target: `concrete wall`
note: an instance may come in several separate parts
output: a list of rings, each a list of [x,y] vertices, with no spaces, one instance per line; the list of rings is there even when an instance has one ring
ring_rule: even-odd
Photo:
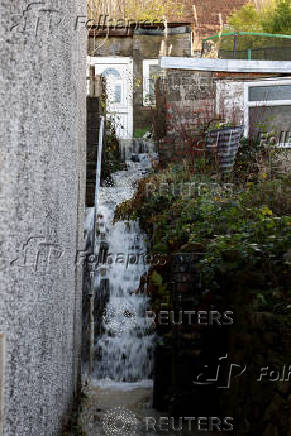
[[[76,32],[74,26],[77,15],[85,15],[85,0],[53,0],[44,6],[57,10],[53,15],[40,11],[41,6],[34,5],[30,11],[23,13],[29,2],[5,0],[0,0],[1,15],[0,38],[1,42],[0,89],[0,147],[1,151],[0,170],[0,333],[5,335],[6,343],[5,397],[4,436],[55,436],[59,434],[70,413],[74,395],[78,391],[80,370],[81,314],[81,287],[82,271],[76,267],[75,257],[82,244],[85,192],[85,176],[86,32]],[[41,17],[37,34],[35,28],[37,17]],[[24,28],[24,17],[28,17],[26,30]],[[13,23],[20,25],[10,30]]]

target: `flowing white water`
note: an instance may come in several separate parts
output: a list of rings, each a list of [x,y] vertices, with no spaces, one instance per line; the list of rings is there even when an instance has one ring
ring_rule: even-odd
[[[113,223],[114,212],[117,205],[133,196],[135,190],[134,183],[146,174],[151,162],[146,154],[140,156],[141,162],[135,163],[127,160],[128,171],[121,171],[113,174],[114,186],[101,187],[100,192],[98,212],[99,222],[99,235],[96,242],[97,253],[101,245],[108,244],[108,254],[99,266],[101,273],[98,280],[109,279],[109,300],[106,305],[102,321],[102,334],[97,343],[96,353],[100,358],[95,364],[95,377],[100,380],[123,382],[135,382],[151,378],[152,368],[153,331],[151,320],[146,317],[146,312],[149,308],[149,299],[146,292],[138,292],[141,277],[147,273],[149,267],[146,263],[146,236],[141,233],[138,222],[130,221]]]

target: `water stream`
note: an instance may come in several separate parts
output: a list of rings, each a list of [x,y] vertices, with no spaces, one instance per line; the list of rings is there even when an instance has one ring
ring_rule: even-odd
[[[146,288],[140,290],[140,279],[146,275],[149,267],[146,261],[147,244],[146,235],[142,234],[138,222],[132,221],[113,223],[114,212],[117,205],[133,196],[135,189],[135,184],[140,178],[145,176],[151,166],[151,161],[147,154],[139,154],[140,162],[126,161],[128,171],[121,171],[113,174],[114,186],[104,186],[100,188],[100,192],[98,208],[98,220],[96,246],[96,251],[99,255],[99,265],[97,277],[97,295],[103,281],[108,280],[108,300],[105,306],[100,324],[100,336],[97,341],[96,352],[97,359],[94,365],[94,378],[101,382],[105,380],[119,382],[137,382],[151,378],[153,357],[153,343],[154,335],[151,320],[144,315],[149,308],[149,299],[146,292]]]
[[[158,427],[152,430],[145,425],[150,420],[158,423],[160,419],[165,419],[164,415],[153,408],[152,402],[153,396],[152,384],[153,352],[155,337],[151,319],[146,317],[146,311],[150,309],[150,301],[142,279],[149,269],[145,257],[147,250],[147,238],[141,231],[138,222],[113,221],[116,206],[134,195],[137,181],[146,175],[152,163],[147,154],[139,154],[139,162],[127,161],[128,171],[121,171],[113,174],[114,186],[101,186],[98,206],[97,227],[97,237],[95,241],[95,252],[98,256],[97,266],[93,268],[95,284],[95,342],[93,372],[90,378],[84,377],[84,397],[78,423],[87,436],[157,436],[165,433]],[[92,225],[94,221],[94,210],[87,210],[86,227],[86,249],[92,244]],[[168,436],[195,436],[196,432],[185,430],[176,432],[169,428]],[[86,288],[88,297],[92,290],[89,282]]]

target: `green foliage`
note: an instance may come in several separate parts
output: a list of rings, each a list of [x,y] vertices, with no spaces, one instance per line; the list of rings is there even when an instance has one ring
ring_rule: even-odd
[[[258,9],[252,1],[236,11],[228,18],[228,24],[224,31],[226,32],[253,32],[262,33],[285,34],[291,34],[291,4],[290,0],[270,0],[264,4],[262,8]],[[249,48],[272,47],[286,45],[290,48],[290,42],[289,40],[259,36],[240,35],[238,40],[237,50],[243,50]],[[230,50],[233,49],[233,37],[229,37],[222,38],[220,49]]]
[[[291,34],[291,0],[279,0],[274,10],[271,14],[265,14],[262,18],[262,25],[263,31],[267,33],[284,34]]]
[[[228,20],[228,24],[231,28],[232,31],[241,32],[262,32],[263,30],[260,14],[259,12],[253,3],[249,3],[244,5],[241,9],[233,13]]]
[[[280,296],[286,295],[288,271],[290,262],[287,260],[290,241],[291,214],[288,188],[291,178],[268,179],[266,174],[257,174],[255,181],[236,184],[232,193],[224,189],[224,185],[220,183],[220,192],[212,191],[211,184],[214,180],[211,176],[191,173],[186,165],[172,166],[140,182],[139,188],[135,197],[121,206],[117,211],[116,218],[140,218],[141,225],[152,237],[152,253],[198,252],[204,254],[196,266],[203,288],[221,292],[228,288],[252,294],[258,304],[271,304],[274,291]],[[199,191],[190,196],[171,188],[174,185],[195,180],[206,184]],[[160,276],[155,273],[152,280],[156,286],[161,287],[163,283]],[[148,187],[151,183],[150,193]]]
[[[139,129],[135,129],[134,132],[134,138],[142,138],[145,134],[146,133],[151,130],[151,127],[144,127],[146,128]]]

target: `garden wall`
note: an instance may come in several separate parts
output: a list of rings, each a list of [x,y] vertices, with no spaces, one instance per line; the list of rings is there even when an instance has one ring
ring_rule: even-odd
[[[214,84],[213,73],[205,72],[198,72],[174,69],[167,69],[164,82],[157,87],[158,99],[162,104],[157,107],[157,119],[164,120],[164,127],[165,137],[156,131],[156,136],[160,139],[159,144],[159,151],[160,161],[164,164],[170,159],[178,159],[189,154],[192,148],[191,146],[200,139],[200,129],[208,122],[215,117],[215,88]]]

